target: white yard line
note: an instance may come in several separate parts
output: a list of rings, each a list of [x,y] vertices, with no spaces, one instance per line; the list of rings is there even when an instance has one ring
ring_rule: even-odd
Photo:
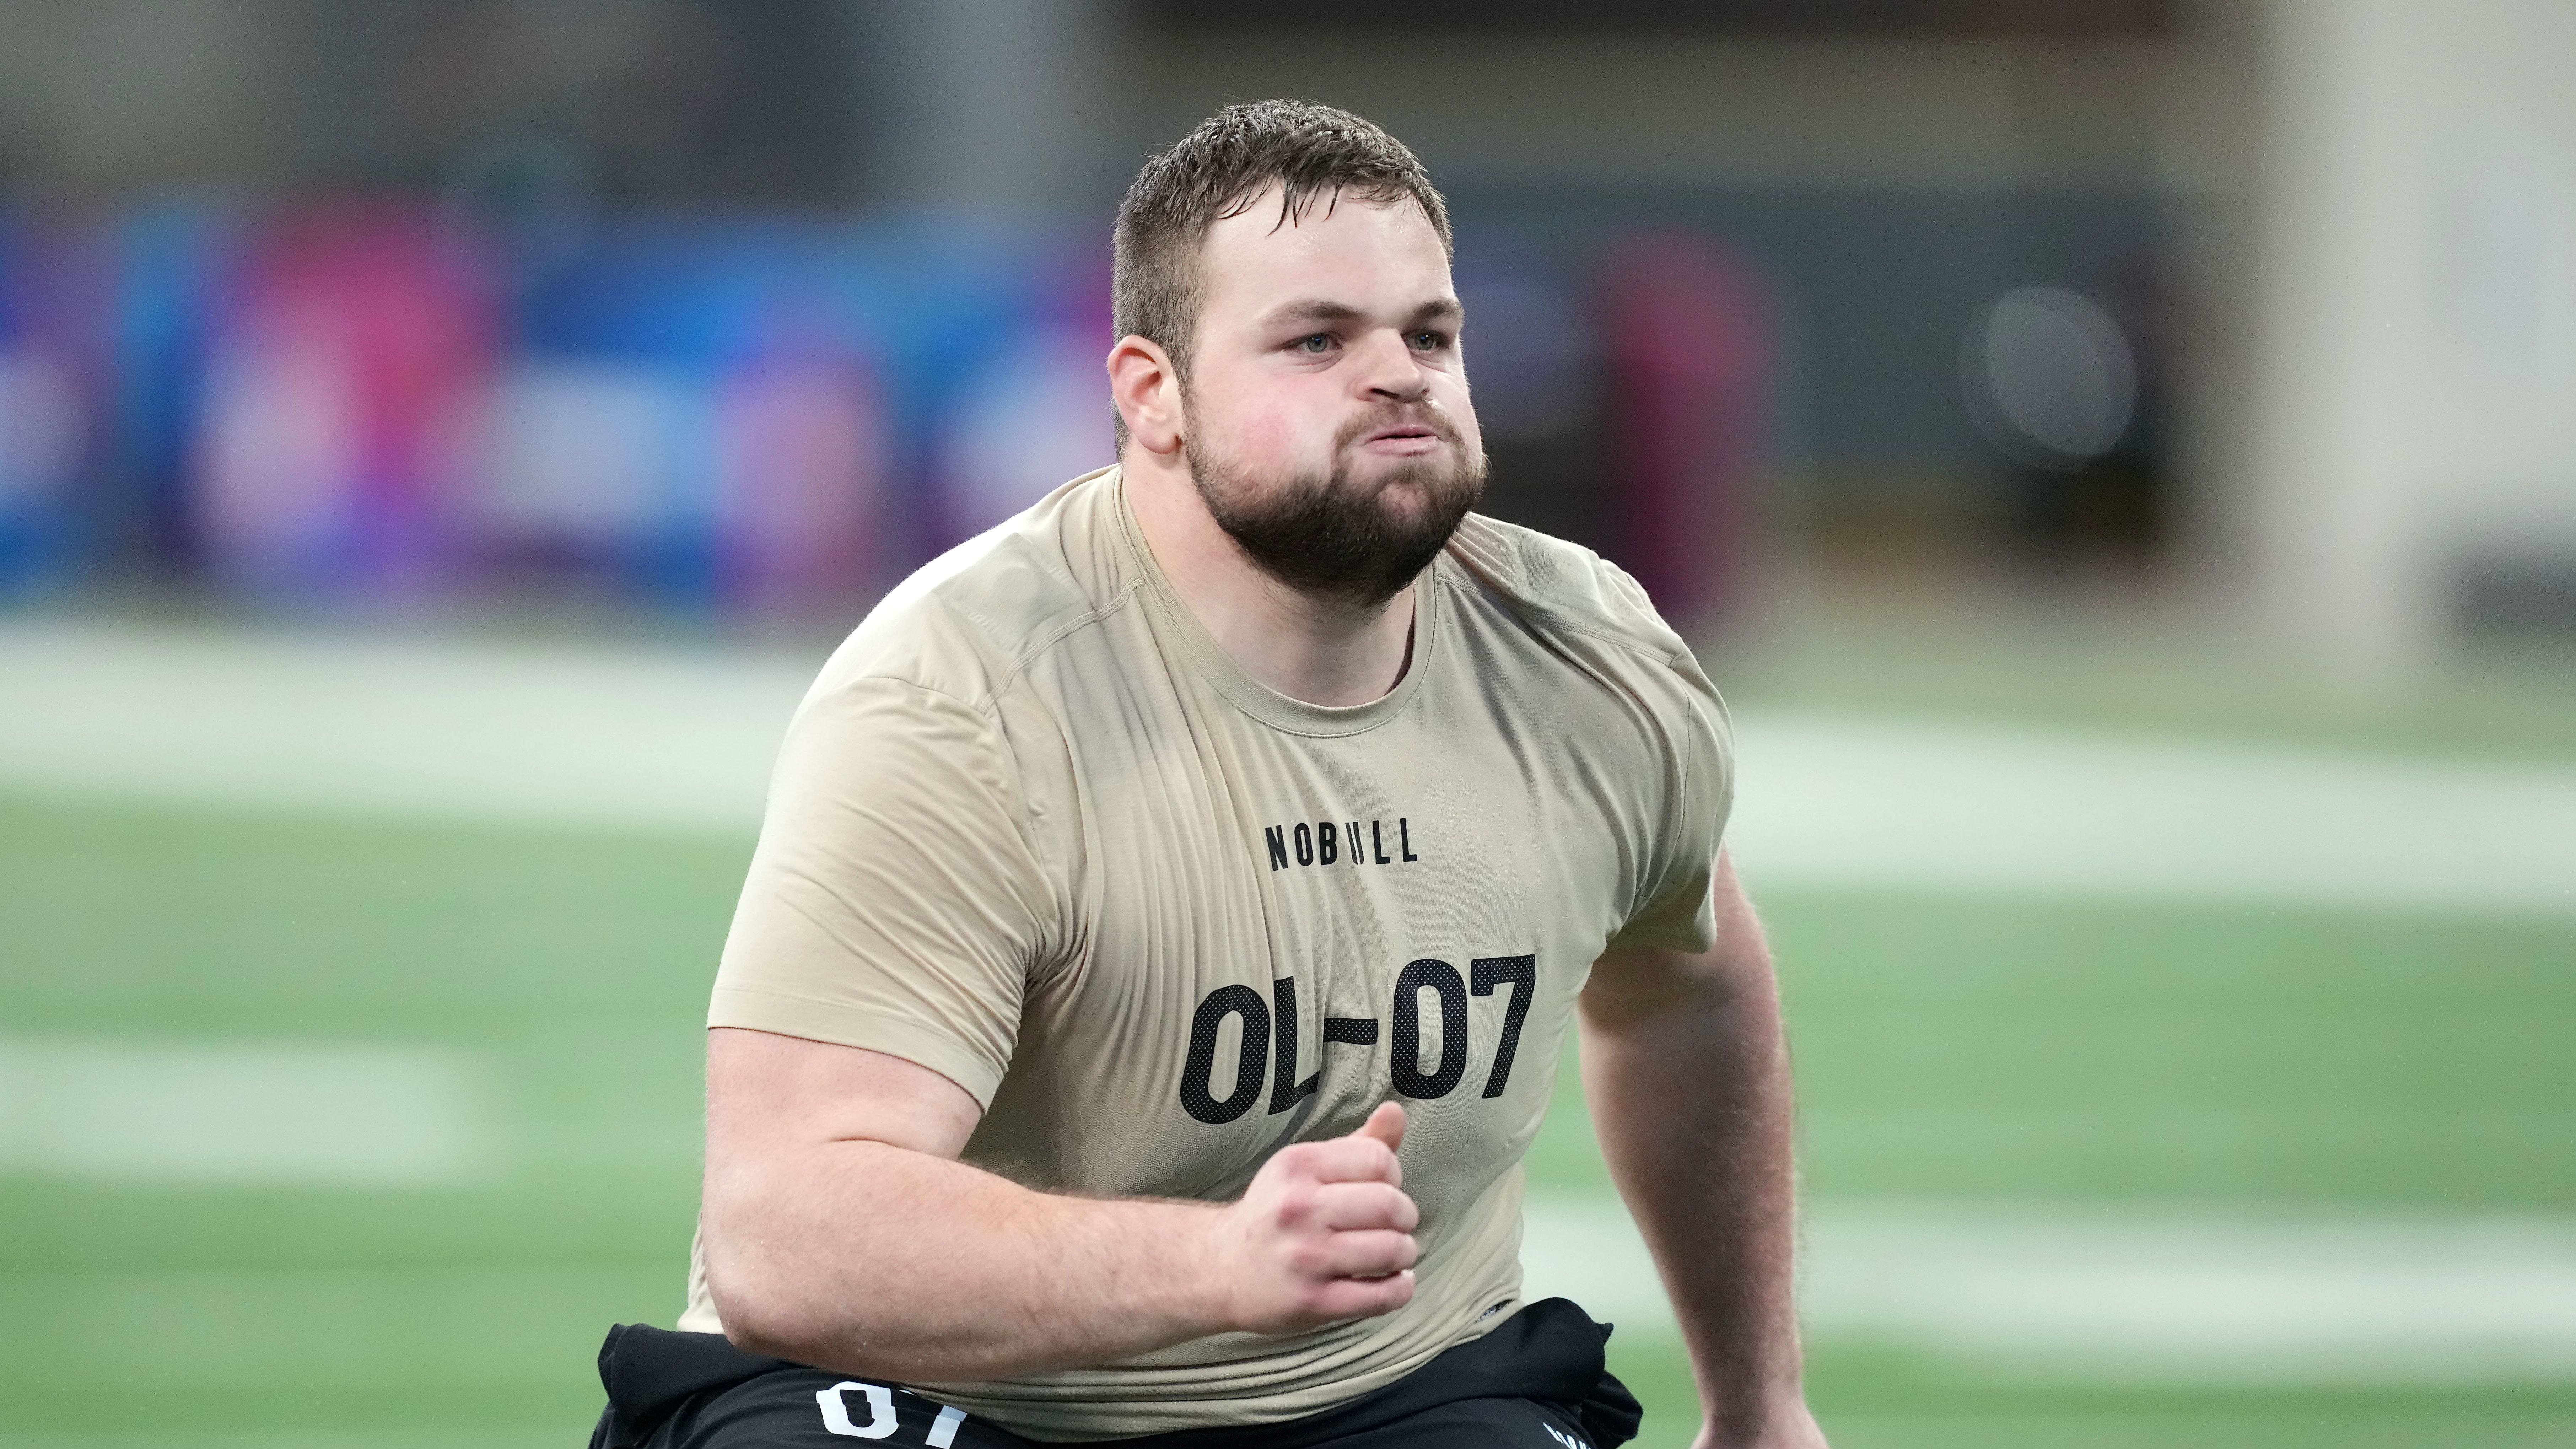
[[[596,648],[413,638],[154,629],[101,622],[0,623],[0,786],[59,795],[247,805],[478,820],[585,823],[747,831],[756,828],[766,775],[788,717],[820,659],[706,649]]]
[[[434,1048],[282,1043],[0,1037],[0,1174],[135,1184],[248,1184],[416,1187],[472,1180],[497,1166],[489,1072],[466,1053]]]
[[[0,788],[68,796],[225,803],[451,818],[751,831],[783,723],[820,660],[818,651],[582,646],[370,636],[324,636],[41,619],[0,622]],[[1751,712],[1740,719],[1738,809],[1729,839],[1756,886],[1876,887],[2561,912],[2576,910],[2576,768],[2461,763],[1958,724],[1901,723]]]
[[[1802,1315],[1810,1333],[1869,1338],[2011,1367],[2148,1379],[2310,1382],[2576,1377],[2576,1220],[2214,1209],[2151,1205],[2131,1208],[2023,1205],[1823,1205],[1810,1209],[1802,1258]],[[1530,1297],[1565,1295],[1634,1332],[1671,1334],[1673,1320],[1641,1243],[1618,1205],[1588,1197],[1533,1197],[1523,1251]]]
[[[1765,881],[2128,896],[2287,900],[2332,905],[2563,911],[2576,906],[2576,768],[2433,761],[2263,747],[2149,740],[2001,727],[1754,717],[1742,725],[1739,803],[1732,833],[1748,876]]]

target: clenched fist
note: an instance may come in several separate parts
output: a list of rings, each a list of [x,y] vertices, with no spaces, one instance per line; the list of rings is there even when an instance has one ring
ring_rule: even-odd
[[[1403,1190],[1397,1153],[1404,1131],[1404,1108],[1391,1102],[1380,1105],[1361,1128],[1345,1137],[1288,1146],[1265,1163],[1242,1198],[1219,1211],[1214,1236],[1214,1264],[1230,1285],[1231,1319],[1240,1330],[1280,1335],[1393,1311],[1411,1300],[1418,1249],[1412,1234],[1420,1214]]]

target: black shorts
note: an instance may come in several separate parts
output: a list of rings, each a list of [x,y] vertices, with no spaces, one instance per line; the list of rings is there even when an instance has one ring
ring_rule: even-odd
[[[1479,1339],[1453,1347],[1390,1385],[1317,1415],[1275,1424],[1186,1430],[1105,1442],[1154,1449],[1398,1449],[1490,1449],[1494,1446],[1569,1449],[1613,1449],[1634,1436],[1641,1418],[1637,1402],[1604,1365],[1603,1347],[1610,1330],[1560,1297],[1530,1304]],[[872,1383],[734,1349],[721,1335],[671,1332],[639,1325],[612,1328],[598,1361],[610,1402],[591,1440],[592,1449],[824,1449],[854,1438],[932,1449],[1029,1449],[1037,1443],[897,1385]]]

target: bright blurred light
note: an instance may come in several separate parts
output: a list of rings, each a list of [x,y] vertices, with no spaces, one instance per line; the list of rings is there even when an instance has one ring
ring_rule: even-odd
[[[2077,293],[2052,287],[2024,287],[2009,291],[1982,312],[1969,330],[1962,358],[1963,382],[1971,414],[1990,441],[2015,460],[2045,468],[2069,468],[2109,451],[2128,430],[2137,397],[2137,363],[2123,330],[2103,309]]]

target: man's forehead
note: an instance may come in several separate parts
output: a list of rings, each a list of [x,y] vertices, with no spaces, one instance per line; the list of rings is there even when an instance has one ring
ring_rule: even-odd
[[[1447,292],[1448,259],[1439,234],[1419,204],[1408,196],[1381,201],[1346,190],[1310,196],[1296,214],[1283,216],[1281,186],[1273,182],[1235,212],[1213,223],[1201,247],[1210,291],[1231,290],[1227,282],[1254,285],[1337,274],[1365,273],[1371,280],[1419,279]]]

